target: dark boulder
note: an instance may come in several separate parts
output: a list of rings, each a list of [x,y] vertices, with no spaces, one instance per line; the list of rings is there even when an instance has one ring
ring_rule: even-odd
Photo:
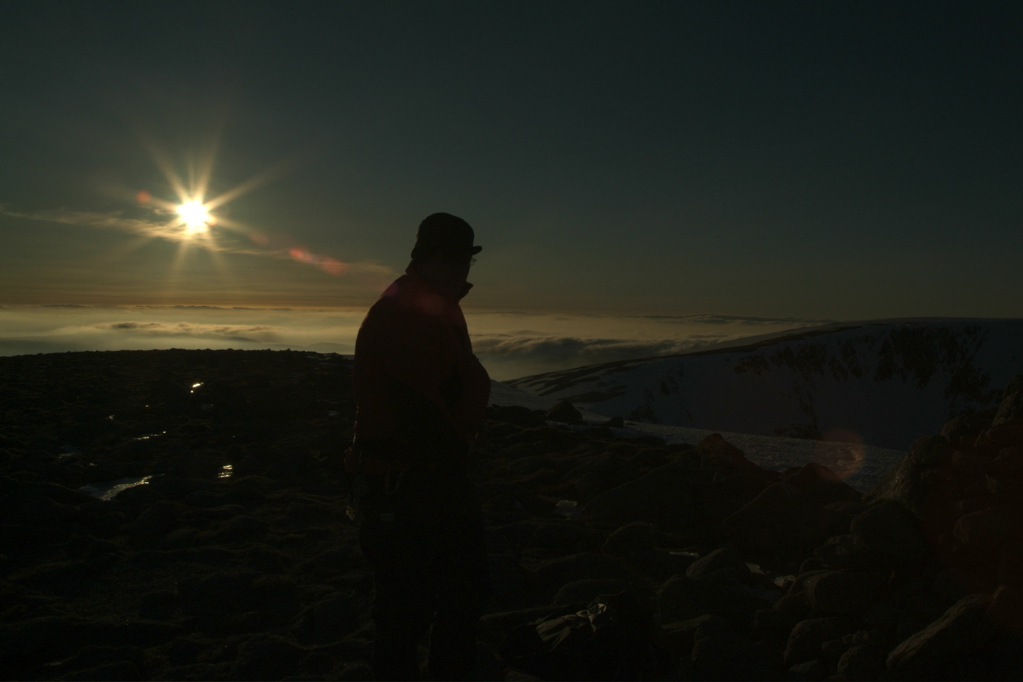
[[[898,503],[890,500],[886,500],[872,506],[855,518],[850,525],[850,530],[855,541],[867,550],[884,556],[898,564],[913,564],[922,561],[929,551],[928,545],[921,533],[917,519]]]
[[[641,521],[651,523],[663,529],[679,529],[693,524],[695,513],[690,477],[684,469],[670,464],[655,469],[644,475],[592,498],[585,507],[599,520],[615,522]]]
[[[930,500],[926,483],[926,473],[935,470],[950,461],[952,456],[952,448],[947,439],[939,435],[931,435],[919,439],[913,443],[909,453],[898,466],[894,469],[866,495],[866,500],[870,502],[887,500],[897,502],[920,518]]]
[[[957,661],[982,649],[996,635],[996,628],[987,614],[989,597],[982,595],[970,595],[953,605],[939,618],[911,636],[892,650],[887,659],[887,668],[899,679],[923,680],[946,679],[951,668],[955,669]]]
[[[571,402],[562,400],[548,410],[545,415],[547,420],[557,422],[574,425],[582,423],[582,415],[574,406]]]

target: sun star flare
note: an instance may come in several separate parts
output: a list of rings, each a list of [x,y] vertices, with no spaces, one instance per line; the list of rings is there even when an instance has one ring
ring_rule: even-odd
[[[209,212],[204,204],[200,201],[192,200],[178,206],[176,210],[188,232],[193,233],[207,231],[211,225],[216,224],[216,219]]]

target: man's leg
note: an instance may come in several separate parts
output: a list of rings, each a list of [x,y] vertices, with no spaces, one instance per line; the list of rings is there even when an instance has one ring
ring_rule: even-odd
[[[422,540],[400,524],[382,522],[378,514],[369,513],[363,518],[360,530],[360,542],[363,552],[373,569],[375,594],[372,615],[376,631],[373,661],[374,675],[377,680],[416,680],[421,678],[418,662],[418,646],[420,638],[428,628],[432,611],[432,602],[423,580],[426,571],[421,561],[424,557],[417,547]]]
[[[443,534],[446,551],[440,554],[435,568],[437,599],[430,640],[429,671],[431,678],[437,680],[470,680],[477,665],[477,643],[478,625],[489,590],[489,569],[482,526],[478,519],[452,519]]]

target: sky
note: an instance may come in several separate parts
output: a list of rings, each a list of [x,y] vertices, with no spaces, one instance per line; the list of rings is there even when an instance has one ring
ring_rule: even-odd
[[[215,326],[257,327],[275,311],[296,313],[292,325],[315,330],[305,343],[350,344],[356,320],[407,264],[419,220],[437,210],[469,220],[482,247],[464,306],[481,331],[522,350],[530,339],[585,347],[644,340],[663,350],[727,323],[755,334],[763,325],[899,317],[1022,317],[1023,119],[1023,6],[1016,2],[734,2],[395,2],[75,2],[10,0],[0,4],[0,323],[0,352],[92,324],[137,331],[147,324],[186,325],[194,336],[217,339]],[[176,208],[191,201],[204,204],[209,216],[185,225]],[[702,320],[684,336],[652,319]],[[124,335],[79,344],[108,347]]]

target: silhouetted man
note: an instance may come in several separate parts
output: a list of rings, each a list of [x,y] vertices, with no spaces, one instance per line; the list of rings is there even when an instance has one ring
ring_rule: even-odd
[[[396,280],[370,309],[357,336],[353,377],[357,411],[354,443],[345,463],[356,476],[356,503],[360,516],[360,544],[374,571],[376,643],[373,662],[376,679],[418,679],[417,646],[423,633],[430,629],[429,675],[436,679],[467,679],[476,663],[476,629],[483,605],[488,572],[479,504],[466,470],[484,422],[490,387],[488,374],[474,355],[459,302],[473,286],[465,280],[481,246],[473,246],[474,231],[462,218],[438,212],[421,221],[407,274]]]

